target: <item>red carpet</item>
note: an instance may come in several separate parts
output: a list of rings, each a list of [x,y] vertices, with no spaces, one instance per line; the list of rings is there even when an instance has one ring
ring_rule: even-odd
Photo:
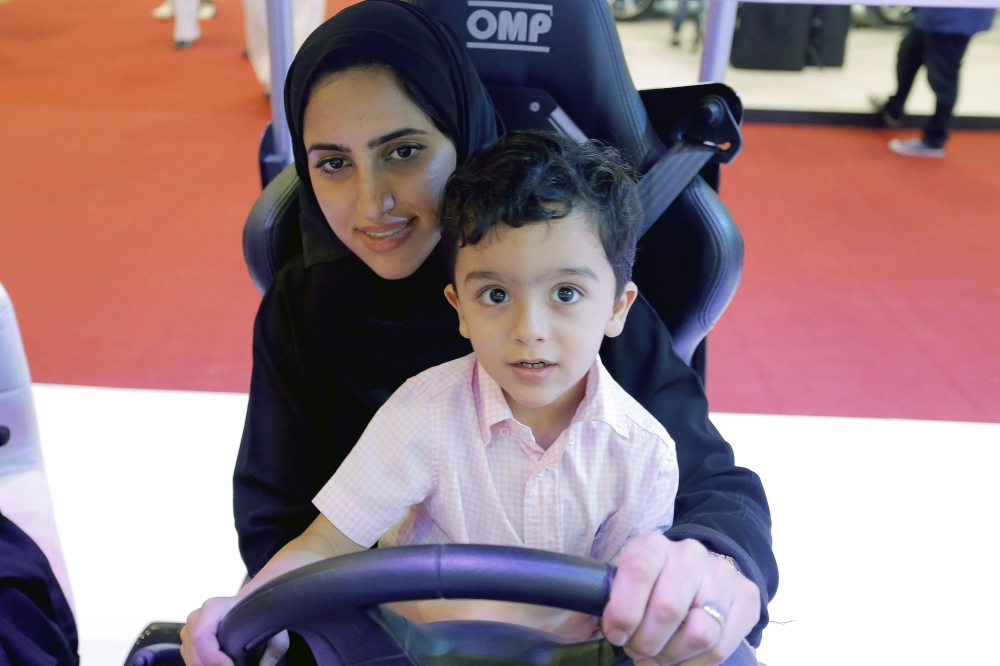
[[[171,25],[148,17],[157,0],[90,0],[80,4],[48,0],[14,0],[0,5],[0,280],[14,299],[35,381],[108,386],[246,391],[249,376],[251,325],[258,298],[245,270],[240,243],[242,223],[259,190],[255,147],[270,110],[244,57],[241,8],[237,0],[220,0],[218,17],[203,24],[204,36],[189,52],[171,50]],[[906,160],[885,151],[886,135],[855,130],[750,126],[743,155],[723,173],[723,195],[744,230],[748,250],[744,283],[709,342],[709,393],[715,410],[1000,421],[1000,224],[1000,133],[959,133],[942,162]]]
[[[221,1],[218,18],[204,24],[204,35],[190,51],[172,50],[172,23],[154,20],[148,14],[156,2],[15,0],[0,6],[0,192],[0,277],[15,303],[34,379],[39,382],[245,391],[249,376],[251,327],[258,297],[243,267],[240,244],[242,222],[260,188],[256,168],[256,139],[271,114],[246,59],[242,57],[242,12],[238,0]]]
[[[744,279],[732,305],[710,337],[708,385],[712,408],[720,411],[1000,421],[1000,160],[1000,133],[955,133],[944,160],[904,158],[891,153],[884,147],[891,134],[863,130],[777,126],[745,127],[746,150],[723,174],[722,195],[742,227],[747,247]]]

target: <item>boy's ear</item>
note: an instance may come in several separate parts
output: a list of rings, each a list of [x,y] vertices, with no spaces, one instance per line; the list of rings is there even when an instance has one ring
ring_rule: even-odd
[[[616,302],[613,309],[611,318],[606,328],[605,333],[606,337],[617,337],[623,330],[628,313],[637,296],[638,292],[637,286],[630,280],[624,287],[622,293]]]
[[[467,328],[460,305],[458,296],[452,284],[448,284],[444,290],[445,297],[456,311],[459,319],[459,331],[462,336],[468,339],[470,337]]]

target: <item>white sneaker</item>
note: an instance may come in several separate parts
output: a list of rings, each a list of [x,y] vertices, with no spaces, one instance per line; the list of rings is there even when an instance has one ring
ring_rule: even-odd
[[[888,147],[891,151],[900,155],[918,157],[941,158],[945,157],[945,152],[944,148],[936,148],[929,146],[920,138],[915,138],[906,140],[894,139],[890,140]]]
[[[198,13],[198,20],[208,20],[214,17],[217,13],[217,6],[212,1],[203,1],[199,4]]]
[[[173,5],[171,0],[164,0],[162,4],[153,9],[151,13],[154,18],[162,20],[169,20],[174,18],[175,14]]]

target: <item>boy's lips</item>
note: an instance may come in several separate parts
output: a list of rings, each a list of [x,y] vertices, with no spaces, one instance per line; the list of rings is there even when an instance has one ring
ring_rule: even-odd
[[[414,226],[415,218],[401,220],[390,224],[366,226],[357,228],[359,239],[368,249],[374,252],[386,252],[396,249],[402,245],[412,233]]]
[[[509,364],[514,376],[523,381],[534,382],[542,381],[549,376],[556,366],[556,364],[549,361],[537,359],[515,361]]]

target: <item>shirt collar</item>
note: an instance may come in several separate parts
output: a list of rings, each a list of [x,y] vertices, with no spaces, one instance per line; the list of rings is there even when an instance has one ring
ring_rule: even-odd
[[[628,432],[622,403],[618,394],[613,390],[615,386],[614,381],[598,357],[586,376],[586,394],[571,421],[571,425],[580,422],[597,421],[608,423],[621,437],[627,437]],[[491,430],[494,425],[514,418],[501,388],[482,367],[477,360],[473,382],[480,427],[484,445],[488,445],[492,439]]]
[[[618,392],[614,390],[617,386],[598,356],[587,375],[586,394],[573,419],[572,423],[597,421],[607,423],[622,437],[627,437],[628,433],[623,405]]]
[[[476,397],[476,404],[484,446],[489,444],[491,440],[491,430],[494,425],[509,420],[513,422],[514,418],[501,388],[482,367],[477,360],[475,367],[475,374],[473,381]]]

